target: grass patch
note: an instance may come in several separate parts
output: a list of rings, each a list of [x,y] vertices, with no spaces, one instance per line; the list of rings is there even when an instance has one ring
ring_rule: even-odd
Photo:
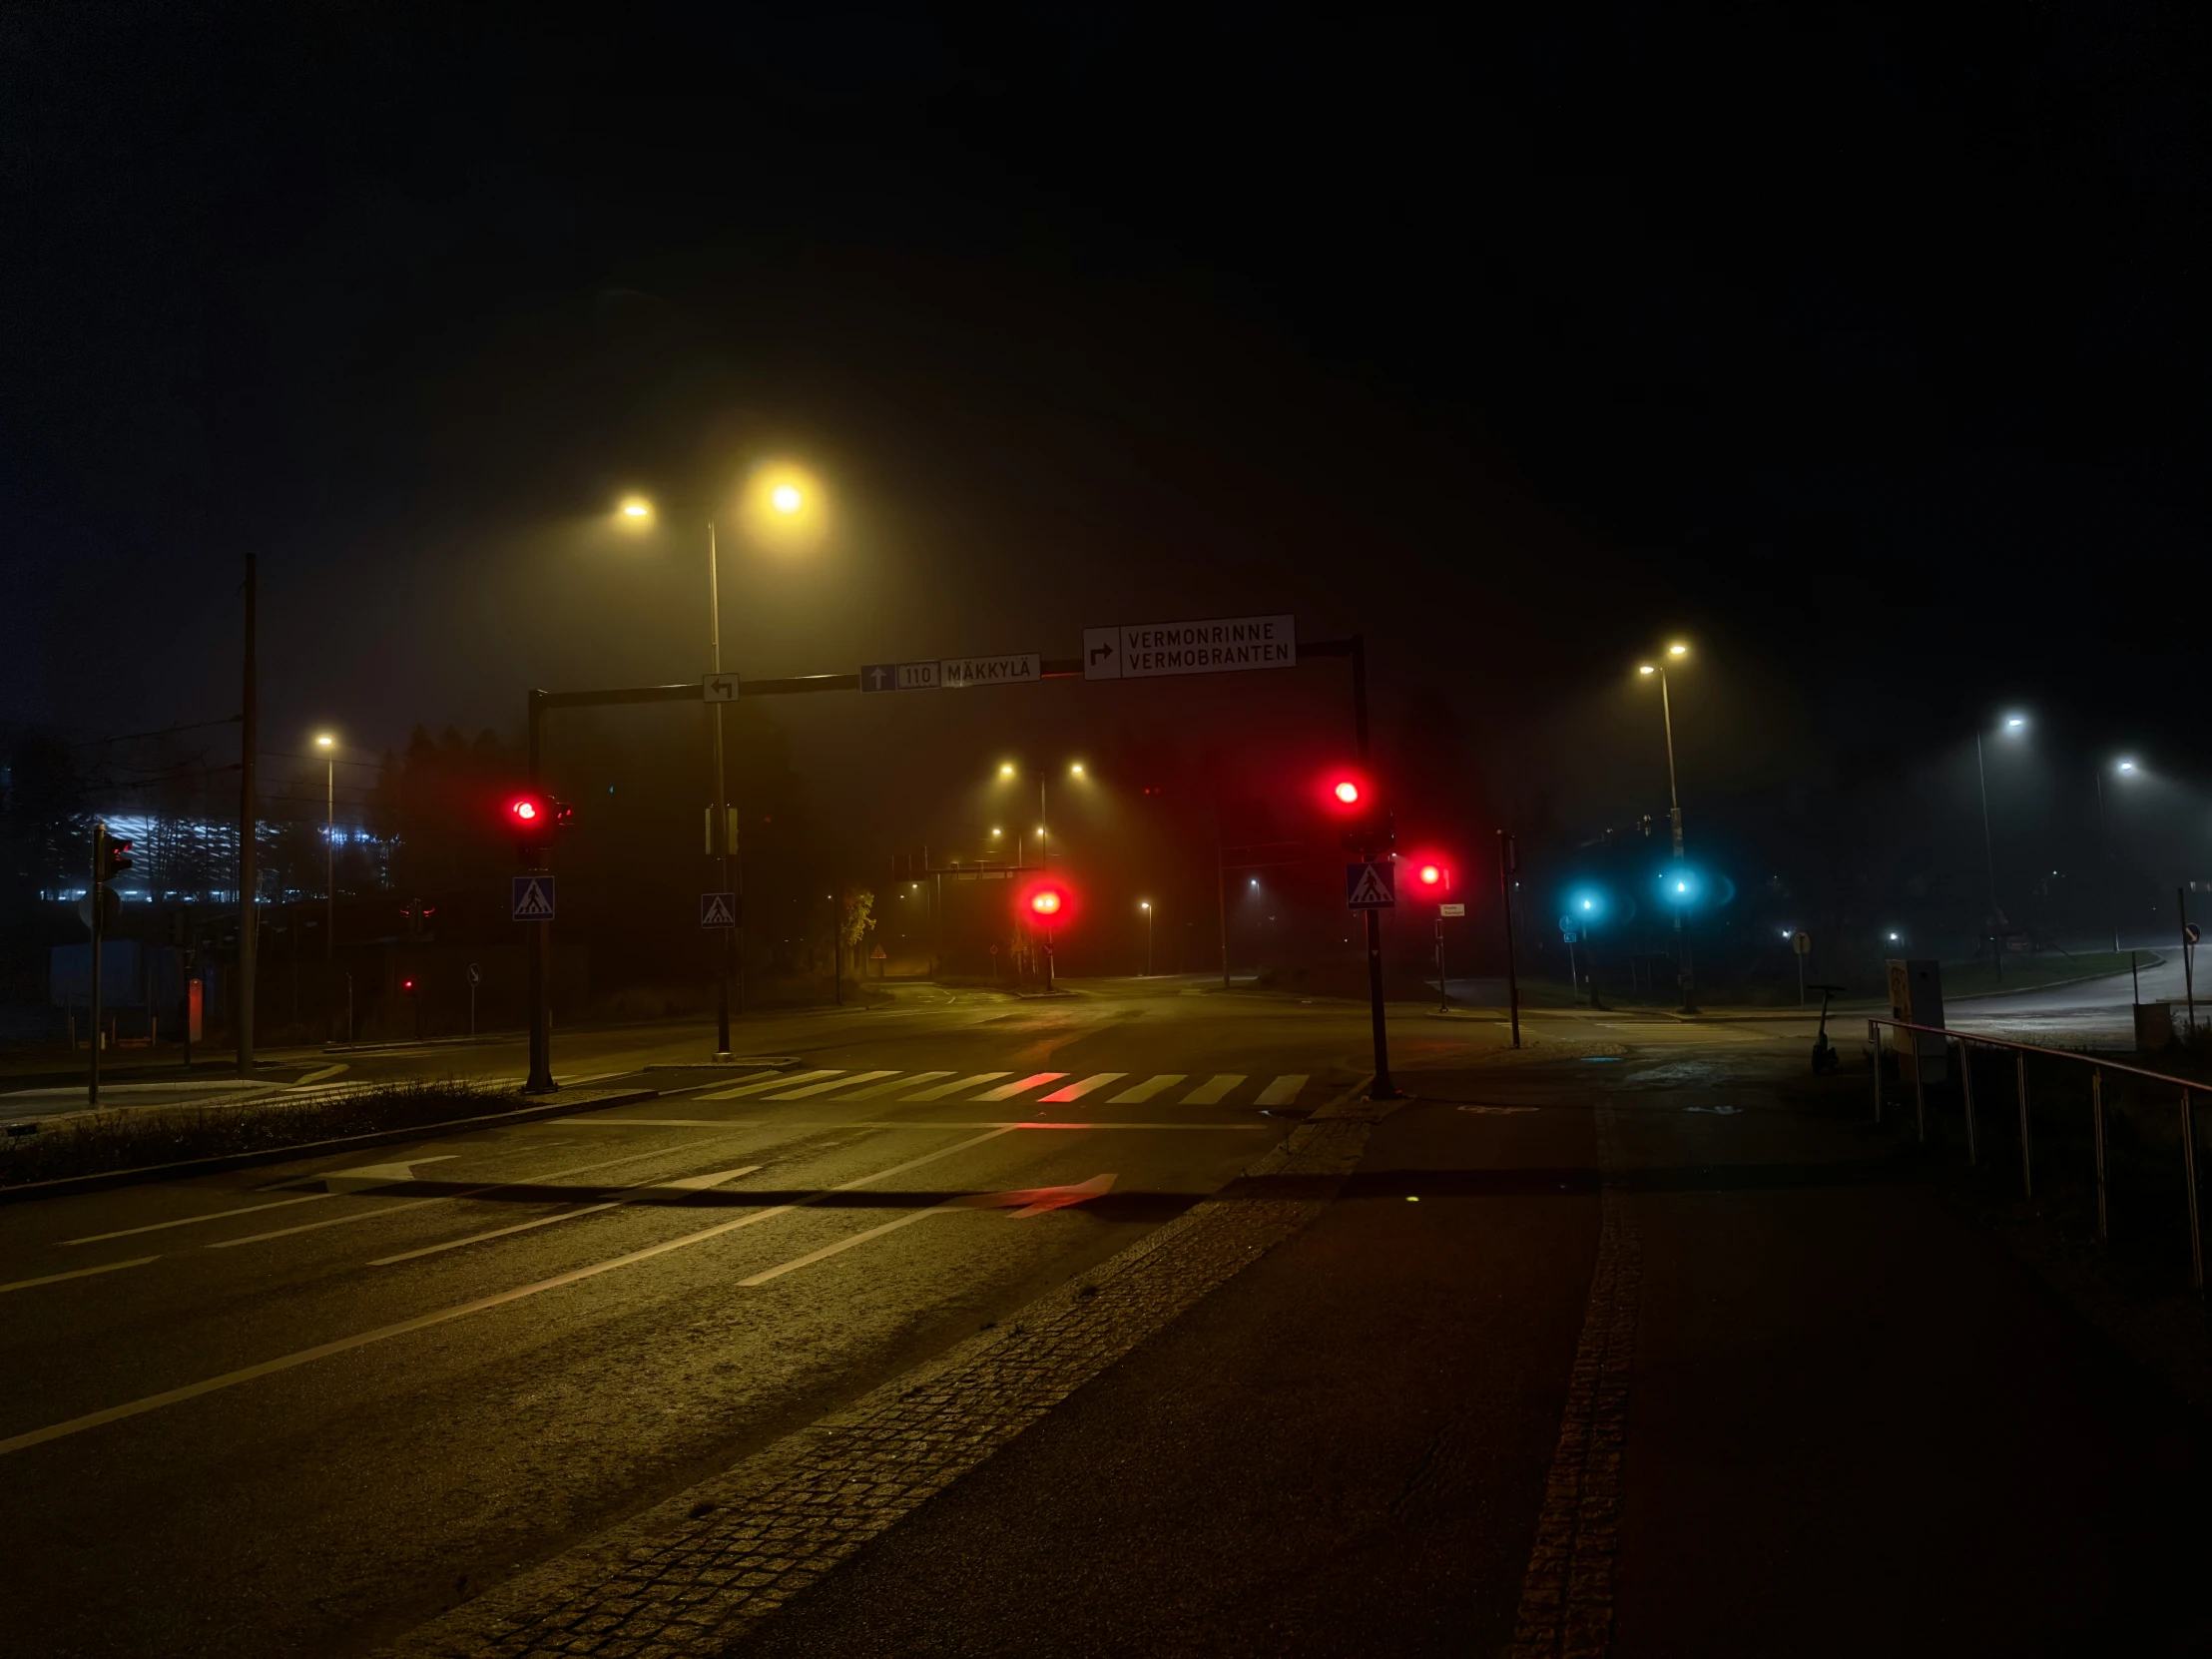
[[[2006,956],[2000,981],[1995,967],[1987,959],[1970,962],[1945,962],[1941,965],[1942,987],[1945,996],[1952,996],[2028,989],[2056,982],[2128,973],[2130,961],[2129,952],[2096,951],[2067,954],[2049,950],[2031,958]],[[2160,958],[2147,950],[2135,953],[2144,969],[2156,965]]]
[[[0,1138],[0,1189],[68,1178],[299,1146],[358,1134],[433,1126],[514,1108],[519,1102],[519,1089],[448,1083],[403,1083],[295,1102],[281,1100],[122,1110],[77,1116],[29,1134]]]

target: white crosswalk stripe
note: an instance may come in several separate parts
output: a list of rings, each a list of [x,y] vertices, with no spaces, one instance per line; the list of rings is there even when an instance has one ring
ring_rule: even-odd
[[[1039,1104],[1058,1104],[1076,1101],[1091,1093],[1128,1075],[1123,1072],[1101,1072],[1064,1087],[1042,1098]]]
[[[846,1075],[841,1068],[827,1068],[792,1074],[783,1074],[730,1089],[700,1096],[700,1100],[715,1101],[741,1098],[797,1083]]]
[[[1137,1104],[1149,1101],[1162,1092],[1186,1080],[1188,1074],[1174,1073],[1170,1074],[1158,1074],[1112,1097],[1107,1104]]]
[[[1181,1103],[1189,1105],[1214,1105],[1220,1102],[1240,1084],[1245,1081],[1245,1074],[1216,1074],[1209,1081],[1192,1090]]]
[[[840,1076],[768,1096],[769,1100],[779,1102],[806,1099],[854,1083],[862,1083],[898,1075],[892,1071],[877,1070],[845,1076]]]
[[[1035,1073],[1016,1082],[1004,1085],[973,1097],[974,1101],[983,1102],[1000,1101],[1056,1081],[1069,1074],[1055,1071]]]
[[[1109,1105],[1139,1105],[1167,1098],[1183,1106],[1221,1106],[1255,1083],[1257,1091],[1248,1097],[1251,1107],[1276,1107],[1294,1104],[1314,1078],[1307,1072],[1281,1075],[1099,1072],[1079,1075],[1061,1071],[1040,1071],[1018,1076],[1006,1069],[958,1075],[948,1070],[900,1071],[822,1068],[774,1075],[697,1096],[703,1102],[758,1098],[771,1102],[855,1102],[884,1099],[902,1104],[948,1102],[995,1103],[1035,1094],[1034,1105],[1060,1105],[1090,1099]]]

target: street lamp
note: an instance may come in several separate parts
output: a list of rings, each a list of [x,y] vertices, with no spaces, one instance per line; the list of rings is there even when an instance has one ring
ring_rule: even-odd
[[[1139,900],[1139,907],[1145,917],[1147,924],[1147,943],[1145,963],[1145,976],[1149,977],[1153,975],[1153,954],[1155,913],[1152,903],[1148,900]]]
[[[1657,664],[1639,665],[1639,676],[1656,676],[1660,685],[1669,780],[1672,856],[1679,872],[1685,855],[1683,816],[1680,808],[1671,724],[1671,703],[1667,678],[1667,662],[1678,664],[1689,655],[1689,646],[1680,642],[1667,645],[1664,658]],[[1675,927],[1677,938],[1679,987],[1682,1013],[1694,1013],[1693,974],[1684,903],[1675,908]],[[1686,899],[1689,893],[1687,880],[1677,880],[1676,889]]]
[[[1050,859],[1047,841],[1047,792],[1050,776],[1047,772],[1039,771],[1031,775],[1039,786],[1039,823],[1036,832],[1038,840],[1040,867],[1046,867]],[[1014,779],[1022,775],[1014,762],[1001,763],[997,775],[1001,781]],[[1080,779],[1088,777],[1083,762],[1070,762],[1067,769],[1069,776]]]
[[[1977,726],[1975,734],[1975,748],[1979,797],[1984,833],[1985,869],[1991,909],[1990,919],[1993,974],[2001,983],[2002,921],[1994,880],[1992,843],[1981,731]],[[2008,737],[2023,736],[2027,727],[2026,717],[2016,714],[2003,717],[2001,731]]]
[[[2112,914],[2113,928],[2113,950],[2116,955],[2121,947],[2118,925],[2118,906],[2114,899],[2115,882],[2107,833],[2102,792],[2102,769],[2094,775],[2101,858],[2104,868],[2107,905]],[[2121,777],[2132,778],[2141,776],[2134,760],[2122,758],[2113,763],[2113,771]]]
[[[716,1059],[729,1059],[733,977],[737,980],[737,1009],[742,1015],[744,994],[739,933],[743,926],[743,869],[741,849],[733,845],[723,701],[711,703],[716,804],[708,837],[709,854],[717,857],[720,887],[737,898],[737,925],[723,930],[722,964],[718,979]],[[828,527],[820,486],[806,473],[786,462],[771,462],[755,467],[743,496],[742,515],[757,542],[794,547],[812,545]],[[705,524],[709,571],[710,673],[719,679],[723,671],[720,635],[719,557],[717,524],[711,517]],[[621,503],[619,515],[629,526],[641,528],[652,521],[655,509],[647,497],[632,495]]]
[[[333,987],[334,979],[334,766],[336,739],[332,734],[318,734],[313,741],[316,748],[322,752],[326,762],[326,815],[325,837],[326,865],[325,966],[324,983],[325,1043],[332,1041],[334,1033]]]

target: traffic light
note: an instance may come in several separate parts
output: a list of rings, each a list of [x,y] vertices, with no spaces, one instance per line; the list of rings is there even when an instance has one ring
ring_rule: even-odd
[[[417,988],[417,981],[411,976],[401,978],[399,989],[403,995],[412,996]]]
[[[1415,874],[1418,884],[1433,893],[1439,893],[1449,888],[1449,873],[1441,864],[1433,860],[1423,860],[1416,867]]]
[[[1344,849],[1373,857],[1387,853],[1394,844],[1394,814],[1388,804],[1382,800],[1370,781],[1356,772],[1341,770],[1328,776],[1325,801],[1331,814],[1342,826],[1341,842]]]
[[[570,828],[574,810],[550,795],[525,791],[511,796],[504,807],[506,823],[523,846],[543,846]]]
[[[1075,897],[1071,889],[1058,879],[1039,881],[1025,889],[1018,900],[1018,913],[1023,920],[1046,929],[1066,925],[1073,917]]]
[[[1055,889],[1046,888],[1034,893],[1029,900],[1032,912],[1041,918],[1054,919],[1062,909],[1064,901],[1061,893]]]
[[[104,824],[96,828],[95,842],[94,874],[96,882],[103,884],[112,883],[133,866],[133,861],[129,855],[135,843],[131,839],[112,836]]]

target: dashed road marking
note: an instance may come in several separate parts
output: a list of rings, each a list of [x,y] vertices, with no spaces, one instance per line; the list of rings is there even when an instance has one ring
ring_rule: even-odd
[[[1168,1089],[1186,1080],[1188,1074],[1176,1073],[1155,1075],[1145,1081],[1112,1097],[1108,1104],[1134,1104],[1146,1102]]]
[[[1216,1105],[1245,1080],[1245,1074],[1217,1074],[1183,1098],[1182,1105]]]

